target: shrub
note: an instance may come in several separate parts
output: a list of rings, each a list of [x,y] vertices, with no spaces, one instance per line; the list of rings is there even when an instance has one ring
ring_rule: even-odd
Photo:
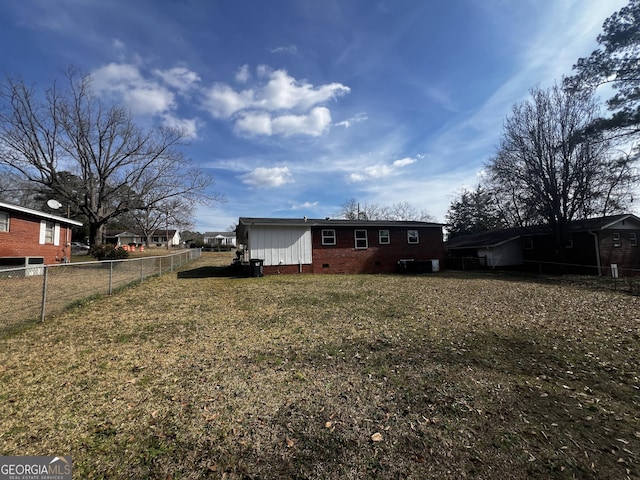
[[[104,245],[93,246],[90,252],[91,255],[98,260],[116,260],[125,259],[129,258],[129,252],[121,247],[116,247],[111,244],[102,244]]]

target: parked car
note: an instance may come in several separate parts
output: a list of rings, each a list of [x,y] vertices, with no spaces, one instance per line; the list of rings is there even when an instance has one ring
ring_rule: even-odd
[[[71,246],[72,250],[84,250],[88,251],[90,248],[91,247],[87,244],[79,242],[71,242]]]

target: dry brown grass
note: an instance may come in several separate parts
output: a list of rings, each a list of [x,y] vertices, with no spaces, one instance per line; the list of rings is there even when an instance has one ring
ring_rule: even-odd
[[[233,255],[207,253],[178,273],[154,279],[111,297],[94,300],[32,329],[0,341],[0,452],[4,455],[72,454],[77,478],[445,478],[617,478],[640,477],[640,298],[614,293],[522,280],[445,273],[431,276],[273,276],[261,278],[228,278],[218,265],[227,265]]]

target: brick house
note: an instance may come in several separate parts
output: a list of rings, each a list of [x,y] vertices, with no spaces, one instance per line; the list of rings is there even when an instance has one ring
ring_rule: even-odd
[[[263,260],[263,270],[264,274],[283,273],[385,273],[398,271],[400,260],[405,265],[414,262],[428,264],[428,271],[439,270],[444,261],[444,247],[441,224],[412,221],[372,221],[356,220],[256,218],[240,217],[236,230],[237,244],[244,246],[244,261],[255,259]]]
[[[548,270],[553,264],[564,263],[560,271],[604,275],[611,275],[612,267],[621,276],[629,276],[640,275],[640,218],[632,214],[615,215],[574,221],[568,224],[567,233],[560,251],[549,229],[544,226],[504,229],[457,237],[446,243],[447,263],[451,268],[459,260],[464,258],[470,261],[476,257],[484,267],[525,267],[535,268],[544,264]]]
[[[82,226],[81,222],[15,205],[0,202],[0,260],[8,264],[14,259],[31,257],[42,258],[45,265],[69,261],[71,253],[72,226]]]

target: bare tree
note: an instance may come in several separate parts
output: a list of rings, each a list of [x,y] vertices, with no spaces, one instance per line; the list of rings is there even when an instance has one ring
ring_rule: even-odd
[[[104,226],[111,220],[126,212],[136,209],[152,207],[172,198],[180,198],[187,202],[216,202],[222,198],[218,195],[207,195],[206,190],[214,181],[193,167],[180,150],[185,136],[181,130],[155,127],[145,130],[135,124],[130,113],[120,105],[106,105],[91,92],[91,77],[71,70],[64,77],[63,88],[57,80],[40,95],[18,78],[8,78],[0,86],[0,162],[27,180],[55,192],[66,201],[74,205],[88,218],[90,243],[97,245],[102,244]],[[68,171],[80,179],[81,189],[70,189],[59,173],[63,171]]]
[[[343,206],[336,216],[348,220],[397,220],[432,221],[431,215],[425,210],[419,211],[407,202],[402,202],[396,203],[390,206],[381,206],[375,203],[362,203],[358,202],[354,199],[349,199]]]
[[[607,141],[598,132],[588,136],[583,135],[585,126],[589,125],[598,114],[598,107],[592,95],[586,92],[566,91],[557,85],[547,90],[532,88],[530,100],[514,105],[512,113],[505,121],[504,132],[497,153],[488,164],[489,182],[503,206],[503,210],[524,224],[539,220],[549,225],[555,233],[557,242],[561,245],[568,221],[619,212],[626,207],[630,185],[636,180],[632,166],[633,157],[620,157],[613,154]]]

